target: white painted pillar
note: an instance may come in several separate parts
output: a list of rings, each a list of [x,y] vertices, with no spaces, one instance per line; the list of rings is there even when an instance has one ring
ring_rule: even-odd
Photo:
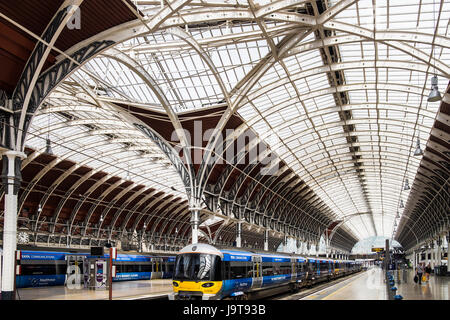
[[[3,233],[3,256],[1,285],[2,297],[3,300],[10,300],[14,298],[14,287],[15,269],[14,271],[17,231],[18,205],[18,192],[20,188],[21,180],[21,159],[26,158],[25,153],[13,151],[8,151],[3,154],[2,161],[3,170],[2,175],[2,182],[4,186],[5,193],[4,208],[5,206]]]
[[[450,244],[449,242],[450,238],[450,232],[449,232],[446,239],[447,241],[447,272],[450,272]]]
[[[433,263],[432,267],[433,271],[434,269],[438,264],[437,254],[438,248],[438,241],[434,241],[433,256]]]
[[[236,225],[236,247],[241,248],[242,244],[241,246],[242,227],[242,223],[240,220]]]
[[[198,240],[199,230],[198,230],[200,222],[200,208],[191,208],[191,220],[190,220],[192,231],[192,244],[198,243]]]
[[[443,242],[441,237],[440,236],[437,242],[437,253],[436,262],[436,266],[441,266],[442,261],[441,254],[441,247]]]
[[[413,257],[412,255],[413,260],[412,258],[413,262],[412,260],[413,264],[413,268],[414,272],[415,272],[417,264],[417,255],[416,251],[413,251]]]
[[[267,229],[265,230],[264,231],[264,250],[267,251],[269,250],[269,245],[268,241],[269,237],[269,230]]]
[[[2,271],[2,265],[3,255],[3,251],[0,247],[0,293],[1,291],[1,287]]]

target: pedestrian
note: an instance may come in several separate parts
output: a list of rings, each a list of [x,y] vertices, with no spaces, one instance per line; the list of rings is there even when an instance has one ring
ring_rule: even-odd
[[[429,282],[429,280],[431,272],[431,267],[430,262],[426,267],[425,269],[426,281]]]
[[[423,263],[419,263],[416,270],[416,274],[418,277],[418,282],[421,286],[422,282],[422,277],[424,270]]]

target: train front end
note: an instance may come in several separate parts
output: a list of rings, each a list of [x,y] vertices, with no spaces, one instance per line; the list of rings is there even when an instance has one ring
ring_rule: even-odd
[[[223,254],[216,248],[210,245],[204,244],[193,244],[187,246],[180,251],[176,258],[175,266],[173,276],[173,293],[169,294],[169,300],[215,300],[221,298],[222,284],[222,262]]]

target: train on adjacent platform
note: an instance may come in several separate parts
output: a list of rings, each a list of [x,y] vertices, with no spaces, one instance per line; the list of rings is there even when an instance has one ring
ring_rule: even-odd
[[[207,244],[193,244],[185,247],[177,255],[173,277],[173,293],[169,294],[169,300],[198,300],[233,299],[245,300],[251,298],[261,298],[269,293],[287,291],[296,292],[302,287],[333,279],[361,271],[362,267],[361,263],[349,260],[339,260],[324,258],[316,258],[304,257],[294,254],[260,252],[234,248],[230,249],[226,248],[221,249]]]
[[[77,253],[27,250],[20,252],[20,275],[16,276],[16,288],[52,286],[65,284],[69,275],[68,265],[75,263],[78,268],[80,274],[84,274],[84,267],[83,260],[93,257],[88,253]],[[119,253],[114,263],[116,267],[116,275],[112,281],[144,280],[147,279],[168,279],[172,278],[175,260],[175,256],[168,256],[148,254],[123,254]],[[95,258],[109,260],[109,253],[101,256],[95,256]]]

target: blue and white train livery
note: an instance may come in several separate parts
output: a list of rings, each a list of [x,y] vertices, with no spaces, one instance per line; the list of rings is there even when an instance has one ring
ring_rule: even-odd
[[[84,270],[83,259],[92,257],[87,253],[76,253],[41,251],[21,251],[20,259],[19,263],[20,267],[20,275],[16,276],[16,286],[19,288],[64,285],[67,279],[68,263],[68,257],[76,255],[79,260],[77,265],[82,275]],[[151,279],[166,278],[171,279],[175,261],[175,256],[138,255],[140,254],[118,254],[114,264],[116,267],[116,276],[112,281],[121,281]],[[109,254],[97,258],[108,260]]]
[[[191,244],[182,249],[177,256],[173,276],[173,293],[168,296],[170,300],[186,299],[203,299],[201,300],[232,298],[237,299],[246,299],[253,295],[257,295],[266,290],[284,288],[288,290],[295,291],[304,285],[309,286],[316,283],[361,270],[361,266],[349,261],[340,261],[329,259],[303,257],[291,254],[259,252],[242,249],[220,249],[207,244]]]

